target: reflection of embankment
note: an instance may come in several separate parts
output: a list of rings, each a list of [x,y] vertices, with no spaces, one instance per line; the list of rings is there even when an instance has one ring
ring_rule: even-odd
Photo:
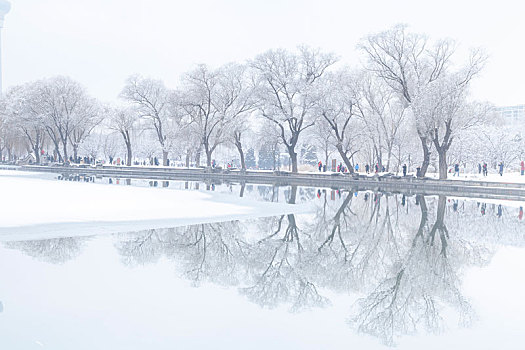
[[[300,173],[248,171],[244,173],[235,171],[211,172],[201,169],[152,168],[134,167],[75,168],[39,166],[25,166],[21,169],[26,171],[49,172],[67,174],[82,174],[82,176],[89,176],[93,175],[110,177],[165,180],[195,181],[212,182],[232,181],[250,184],[265,184],[286,186],[333,187],[364,190],[400,191],[413,194],[436,195],[452,195],[468,197],[475,197],[484,196],[497,199],[515,197],[515,199],[525,198],[525,184],[517,183],[512,184],[476,181],[421,179],[408,177],[404,178],[399,176],[377,176],[371,177],[362,175],[356,178],[346,175],[338,174]]]

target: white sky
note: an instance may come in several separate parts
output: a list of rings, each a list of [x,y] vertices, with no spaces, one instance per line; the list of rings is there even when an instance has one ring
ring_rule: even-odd
[[[3,53],[4,87],[55,75],[69,75],[86,86],[93,96],[108,101],[116,99],[128,75],[135,73],[162,79],[170,86],[175,87],[182,73],[200,62],[215,66],[232,61],[241,61],[271,48],[292,48],[301,43],[335,52],[344,61],[356,64],[360,61],[355,46],[360,38],[372,32],[384,30],[397,23],[406,23],[414,30],[425,33],[432,37],[451,37],[463,47],[482,46],[489,52],[490,60],[483,74],[474,85],[474,97],[501,105],[525,103],[525,0],[486,1],[482,0],[371,0],[358,2],[331,0],[318,1],[310,0],[188,0],[184,1],[172,0],[12,0],[12,8],[6,19],[2,35]]]

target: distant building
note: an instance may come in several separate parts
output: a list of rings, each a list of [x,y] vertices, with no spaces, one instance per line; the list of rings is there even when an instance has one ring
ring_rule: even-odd
[[[500,115],[504,123],[508,125],[525,124],[525,105],[516,105],[514,106],[504,106],[495,108],[496,112]]]

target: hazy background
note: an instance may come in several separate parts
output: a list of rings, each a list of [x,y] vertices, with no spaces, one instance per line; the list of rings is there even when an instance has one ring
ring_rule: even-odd
[[[336,53],[345,62],[356,64],[360,61],[355,47],[360,38],[372,32],[384,30],[397,23],[406,23],[414,30],[426,33],[432,37],[452,37],[465,49],[471,46],[484,46],[491,58],[481,77],[476,80],[473,91],[474,97],[501,105],[525,103],[525,49],[524,45],[525,23],[525,7],[520,0],[500,0],[489,5],[482,1],[444,0],[437,1],[405,0],[373,0],[356,3],[350,1],[276,0],[254,1],[230,0],[203,0],[181,1],[153,0],[12,0],[12,10],[6,17],[3,33],[3,50],[4,88],[28,81],[55,75],[69,75],[86,86],[93,96],[108,101],[116,99],[128,75],[135,73],[162,79],[171,87],[177,86],[181,73],[200,63],[205,63],[215,66],[231,61],[241,61],[271,48],[292,48],[299,44],[306,44]]]

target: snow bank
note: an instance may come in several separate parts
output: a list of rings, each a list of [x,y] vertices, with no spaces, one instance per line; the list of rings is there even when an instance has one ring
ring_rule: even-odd
[[[20,240],[91,235],[187,225],[303,212],[310,211],[310,206],[260,202],[236,197],[229,195],[158,188],[129,187],[77,182],[64,182],[21,176],[8,172],[0,171],[0,192],[2,196],[0,203],[0,240]]]

